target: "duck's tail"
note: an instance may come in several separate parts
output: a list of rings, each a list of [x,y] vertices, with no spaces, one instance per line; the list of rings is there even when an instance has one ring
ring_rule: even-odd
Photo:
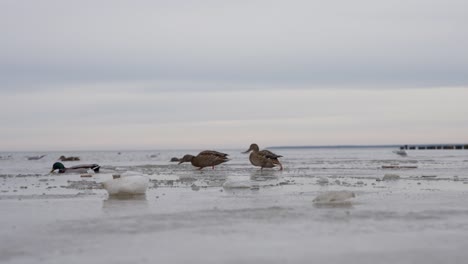
[[[98,164],[92,164],[91,168],[95,173],[99,173],[100,167]]]

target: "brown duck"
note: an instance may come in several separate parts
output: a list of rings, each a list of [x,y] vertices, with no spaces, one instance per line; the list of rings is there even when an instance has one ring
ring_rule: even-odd
[[[62,156],[59,157],[59,160],[64,161],[79,161],[80,159],[79,157],[75,157],[71,156],[70,157],[66,157],[62,155]]]
[[[191,162],[192,165],[196,167],[200,170],[204,168],[205,167],[212,167],[214,170],[214,166],[215,166],[228,161],[229,159],[227,154],[215,151],[210,150],[206,150],[201,152],[196,156],[190,155],[189,154],[185,155],[181,160],[180,158],[179,164],[183,163],[184,162]]]
[[[242,153],[248,153],[252,151],[249,157],[249,159],[252,165],[261,167],[261,171],[264,168],[272,168],[276,166],[276,165],[280,166],[280,170],[283,170],[282,164],[279,162],[278,158],[283,157],[280,155],[278,155],[268,150],[261,150],[260,152],[258,145],[254,143],[252,144],[251,144],[248,150]]]

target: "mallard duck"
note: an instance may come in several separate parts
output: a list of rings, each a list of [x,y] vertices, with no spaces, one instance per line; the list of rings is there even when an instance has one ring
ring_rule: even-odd
[[[280,166],[280,170],[283,170],[282,164],[279,162],[278,158],[283,157],[280,155],[278,155],[268,150],[261,150],[260,152],[258,145],[254,143],[252,144],[251,144],[248,150],[242,153],[248,153],[252,151],[249,157],[249,159],[252,165],[261,167],[261,171],[264,168],[272,168],[278,165]]]
[[[50,173],[55,172],[53,171],[58,170],[59,173],[85,173],[90,169],[91,169],[96,173],[98,173],[100,168],[101,167],[97,164],[85,164],[73,166],[69,168],[66,168],[62,163],[58,162],[56,162],[55,164],[54,162],[52,169]]]
[[[191,162],[192,165],[196,167],[200,170],[204,168],[205,167],[212,167],[214,170],[214,166],[215,166],[228,161],[229,159],[227,154],[215,151],[210,150],[206,150],[201,152],[196,156],[191,155],[187,154],[183,158],[179,160],[179,164],[186,162]]]

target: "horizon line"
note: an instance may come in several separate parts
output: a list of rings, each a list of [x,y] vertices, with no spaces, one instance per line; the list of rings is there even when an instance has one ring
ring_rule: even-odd
[[[407,147],[413,146],[417,147],[422,146],[467,146],[468,143],[431,143],[427,144],[361,144],[349,144],[327,145],[297,145],[269,146],[264,149],[295,149],[318,148],[391,148],[409,146]],[[185,151],[200,150],[204,148],[175,148],[173,149],[167,148],[139,149],[134,149],[124,148],[122,149],[95,149],[83,150],[85,149],[77,150],[14,150],[0,150],[0,153],[13,152],[61,152],[59,151],[68,152],[114,152],[137,151]],[[215,149],[231,150],[236,150],[244,148],[234,148],[231,147],[227,148],[217,148]]]
[[[406,146],[410,147],[435,146],[464,146],[468,145],[468,143],[430,143],[428,144],[368,144],[358,145],[360,144],[352,145],[345,144],[341,145],[308,145],[286,146],[273,146],[267,148],[273,149],[277,149],[298,148],[383,148],[402,147]]]

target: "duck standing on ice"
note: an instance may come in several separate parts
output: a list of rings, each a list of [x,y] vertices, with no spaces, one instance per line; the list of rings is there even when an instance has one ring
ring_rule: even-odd
[[[97,164],[85,164],[73,166],[69,168],[66,168],[62,163],[58,162],[56,162],[55,164],[54,162],[52,169],[49,173],[55,172],[53,171],[58,170],[58,173],[87,173],[88,170],[91,169],[96,173],[98,173],[100,168],[101,167]]]
[[[280,166],[280,170],[283,170],[282,164],[279,162],[278,158],[283,157],[280,155],[278,155],[268,150],[259,150],[259,146],[257,144],[253,143],[254,144],[251,144],[248,150],[242,153],[244,153],[244,154],[248,153],[252,151],[250,154],[249,159],[252,165],[261,167],[261,171],[264,168],[273,168],[277,165]]]
[[[186,162],[191,162],[191,163],[194,167],[198,167],[199,171],[205,167],[212,167],[214,170],[214,166],[218,165],[225,162],[229,161],[228,154],[223,153],[216,151],[210,150],[206,150],[201,152],[196,156],[190,155],[189,154],[185,155],[182,159],[181,158],[178,164],[180,164]]]

